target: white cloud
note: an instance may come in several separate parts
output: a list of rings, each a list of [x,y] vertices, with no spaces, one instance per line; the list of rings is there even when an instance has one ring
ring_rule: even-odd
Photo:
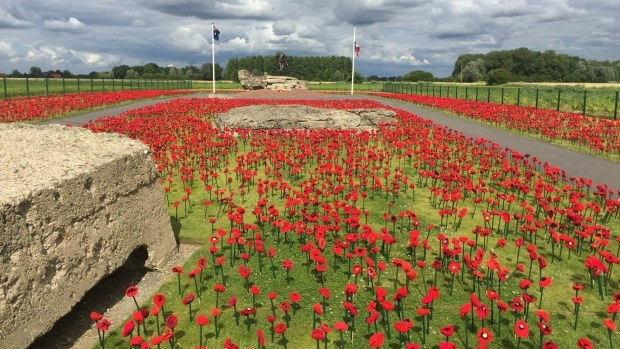
[[[183,26],[173,31],[169,36],[169,43],[171,47],[185,53],[206,53],[208,48],[210,47],[210,43],[201,32],[191,27]]]
[[[44,20],[44,27],[50,31],[65,32],[81,32],[85,28],[85,24],[81,22],[77,19],[71,16],[68,20],[63,19],[61,20]]]
[[[0,41],[0,57],[2,57],[5,59],[11,59],[15,57],[17,55],[15,51],[13,50],[12,45],[10,42]]]
[[[34,26],[34,24],[27,20],[18,18],[13,14],[2,8],[0,8],[0,28],[26,28]]]

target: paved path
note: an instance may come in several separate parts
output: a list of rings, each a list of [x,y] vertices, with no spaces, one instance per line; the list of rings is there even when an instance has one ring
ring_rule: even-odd
[[[365,95],[325,95],[324,99],[361,99],[366,98],[375,100],[392,107],[402,109],[439,124],[445,125],[460,132],[469,137],[481,137],[499,144],[504,148],[511,148],[523,154],[530,154],[552,166],[556,166],[566,171],[567,177],[581,177],[593,180],[593,184],[607,184],[610,189],[616,190],[620,189],[620,164],[569,150],[558,146],[510,133],[466,120],[444,114],[408,103]],[[81,125],[89,121],[105,116],[115,116],[128,110],[155,104],[178,98],[202,98],[219,97],[230,98],[232,95],[214,95],[206,93],[198,93],[190,95],[179,96],[153,100],[147,100],[61,119],[45,121],[39,124],[64,124]]]

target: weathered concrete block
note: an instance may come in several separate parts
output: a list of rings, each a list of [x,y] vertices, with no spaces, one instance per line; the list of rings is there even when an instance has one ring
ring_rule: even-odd
[[[0,124],[0,234],[0,341],[3,347],[19,349],[25,348],[37,337],[48,331],[56,320],[68,313],[87,291],[126,262],[129,255],[138,248],[146,247],[149,255],[145,266],[155,268],[161,265],[176,252],[176,243],[166,208],[165,198],[159,183],[159,175],[146,145],[117,134],[95,134],[85,129],[60,126],[40,126],[17,124]]]

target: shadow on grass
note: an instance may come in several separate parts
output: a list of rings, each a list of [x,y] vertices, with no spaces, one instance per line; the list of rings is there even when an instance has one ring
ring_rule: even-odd
[[[177,244],[177,247],[180,243],[180,232],[182,225],[180,221],[181,220],[176,219],[175,216],[170,216],[170,220],[172,229],[174,234],[175,240]]]

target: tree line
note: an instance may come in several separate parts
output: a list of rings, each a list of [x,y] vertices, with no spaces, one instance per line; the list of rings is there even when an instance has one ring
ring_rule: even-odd
[[[488,84],[499,84],[511,81],[516,82],[573,82],[582,83],[615,81],[620,78],[620,60],[612,61],[598,61],[565,54],[558,54],[554,50],[538,51],[533,51],[527,48],[519,48],[512,50],[492,51],[485,54],[464,54],[459,56],[455,63],[451,78],[455,81],[472,82],[486,80]]]

